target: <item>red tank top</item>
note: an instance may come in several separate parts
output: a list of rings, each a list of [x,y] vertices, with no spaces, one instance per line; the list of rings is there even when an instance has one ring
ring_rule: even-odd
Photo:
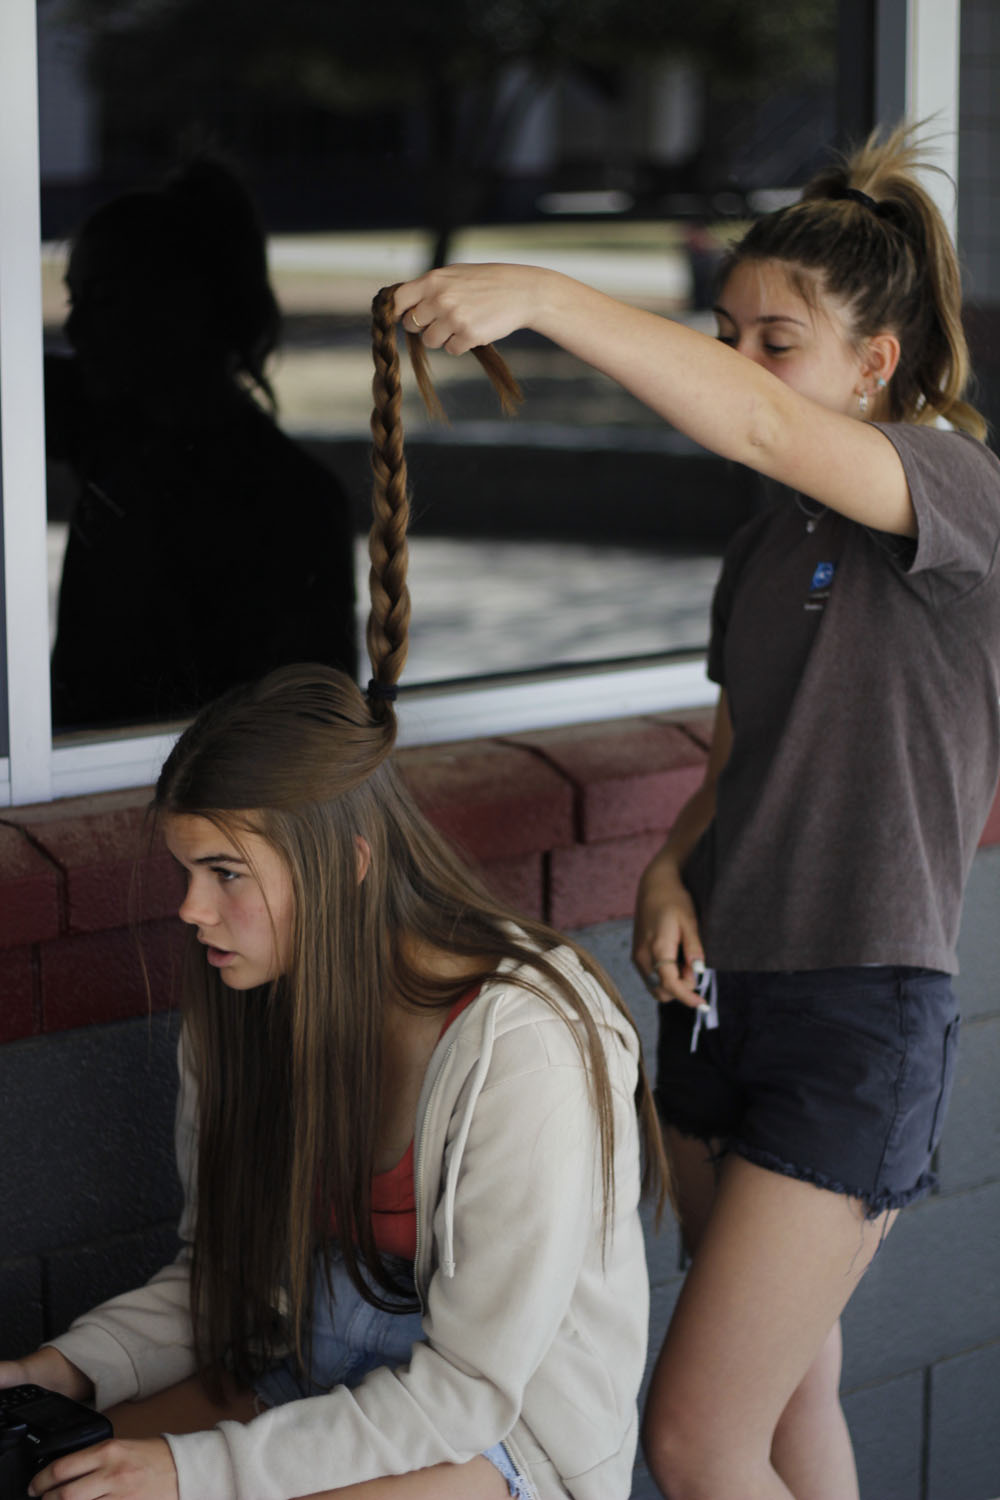
[[[372,1177],[372,1219],[375,1241],[380,1252],[394,1255],[412,1261],[416,1251],[416,1216],[414,1166],[414,1142],[412,1139],[406,1151],[394,1167]],[[441,1029],[442,1036],[462,1012],[477,997],[480,987],[475,986],[460,996],[450,1009]],[[336,1233],[336,1220],[331,1216],[331,1229]]]

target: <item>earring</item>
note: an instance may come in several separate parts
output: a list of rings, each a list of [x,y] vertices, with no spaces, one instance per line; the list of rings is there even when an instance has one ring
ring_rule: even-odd
[[[886,388],[887,382],[881,375],[876,377],[876,388],[880,391]]]
[[[867,390],[862,389],[858,394],[858,409],[859,413],[862,417],[866,415],[869,403],[869,398]]]

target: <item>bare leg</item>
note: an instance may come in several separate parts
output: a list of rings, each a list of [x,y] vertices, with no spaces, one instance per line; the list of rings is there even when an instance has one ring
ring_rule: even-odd
[[[858,1500],[858,1484],[852,1445],[839,1398],[842,1344],[839,1318],[806,1376],[793,1395],[778,1422],[771,1448],[771,1462],[798,1500]]]
[[[839,1364],[839,1342],[826,1343],[842,1309],[867,1266],[885,1229],[884,1223],[867,1224],[856,1202],[755,1166],[734,1155],[724,1161],[710,1209],[711,1169],[705,1148],[688,1141],[672,1151],[682,1210],[688,1217],[688,1238],[697,1250],[653,1377],[643,1431],[650,1469],[672,1500],[850,1500],[858,1494],[850,1446],[836,1394],[835,1364]],[[808,1455],[817,1450],[825,1455],[826,1476],[816,1476]]]
[[[253,1393],[224,1376],[222,1402],[213,1401],[196,1376],[144,1400],[123,1403],[106,1412],[120,1438],[149,1438],[163,1433],[180,1434],[206,1430],[223,1420],[250,1421],[256,1414]],[[484,1457],[477,1457],[462,1465],[442,1464],[403,1475],[380,1478],[312,1495],[308,1500],[506,1500],[508,1485],[493,1465]]]
[[[852,1444],[839,1399],[842,1342],[838,1319],[819,1354],[780,1417],[771,1448],[771,1463],[798,1500],[856,1500],[858,1489]],[[668,1128],[665,1134],[676,1183],[678,1207],[687,1248],[692,1253],[700,1241],[713,1206],[720,1168],[712,1159],[718,1147],[687,1138]]]
[[[167,1433],[178,1435],[209,1429],[224,1420],[248,1422],[256,1415],[253,1392],[236,1384],[230,1377],[223,1375],[222,1401],[217,1402],[209,1396],[198,1376],[193,1376],[152,1396],[140,1400],[121,1403],[104,1413],[112,1423],[117,1438],[144,1439]]]

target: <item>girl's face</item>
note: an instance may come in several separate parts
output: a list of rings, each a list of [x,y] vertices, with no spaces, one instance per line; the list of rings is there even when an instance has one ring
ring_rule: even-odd
[[[872,385],[863,353],[851,344],[846,313],[837,302],[820,292],[812,307],[795,290],[781,261],[743,261],[736,265],[728,277],[715,308],[719,339],[771,372],[791,388],[831,410],[858,416],[858,394]]]
[[[168,850],[187,873],[187,893],[178,911],[182,920],[197,928],[198,941],[205,946],[207,962],[219,970],[222,981],[233,990],[246,990],[272,982],[284,972],[289,957],[294,911],[292,885],[286,865],[262,835],[241,832],[239,847],[205,817],[177,814],[165,818],[165,837]]]

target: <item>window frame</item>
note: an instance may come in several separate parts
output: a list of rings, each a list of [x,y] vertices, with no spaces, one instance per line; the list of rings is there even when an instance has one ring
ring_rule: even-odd
[[[0,485],[4,571],[3,597],[9,753],[0,760],[0,806],[43,802],[58,797],[148,784],[176,736],[169,731],[128,733],[53,745],[48,674],[47,570],[40,245],[36,0],[5,0],[0,7]],[[696,653],[417,688],[404,693],[400,705],[400,744],[426,744],[708,705],[717,692],[704,675],[704,656]],[[937,161],[957,181],[960,0],[875,0],[874,97],[876,119],[930,120],[941,141]],[[947,181],[933,173],[926,182],[954,234],[958,207]]]

